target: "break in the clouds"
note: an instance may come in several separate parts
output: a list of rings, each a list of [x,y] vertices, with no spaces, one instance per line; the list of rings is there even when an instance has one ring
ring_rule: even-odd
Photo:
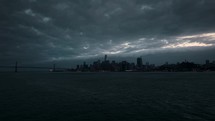
[[[80,60],[94,58],[98,58],[106,54],[110,56],[121,58],[143,56],[164,54],[164,56],[160,56],[153,60],[158,60],[164,58],[168,61],[169,56],[177,56],[178,58],[185,58],[190,55],[197,55],[202,52],[198,59],[215,58],[212,54],[215,46],[215,1],[213,0],[125,0],[41,0],[0,0],[0,54],[2,63],[14,60],[19,60],[30,63],[58,61],[65,61]],[[178,57],[177,54],[181,52],[185,53]],[[165,54],[169,52],[172,54]]]

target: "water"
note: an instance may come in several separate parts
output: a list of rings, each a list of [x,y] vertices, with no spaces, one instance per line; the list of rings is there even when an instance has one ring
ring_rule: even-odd
[[[83,121],[85,120],[90,121],[210,121],[215,120],[215,73],[0,73],[0,120],[3,121]]]

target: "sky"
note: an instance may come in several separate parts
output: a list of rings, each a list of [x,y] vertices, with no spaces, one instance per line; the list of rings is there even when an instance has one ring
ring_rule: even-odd
[[[204,63],[206,59],[215,60],[215,0],[0,0],[0,65],[5,65],[12,64],[17,61],[23,64],[30,64],[35,65],[53,63],[60,63],[63,65],[74,65],[85,61],[89,63],[94,60],[103,59],[105,54],[108,54],[108,59],[133,61],[134,63],[137,57],[142,57],[144,62],[150,61],[150,63],[161,64],[167,61],[172,63],[185,60],[192,61],[199,63]]]

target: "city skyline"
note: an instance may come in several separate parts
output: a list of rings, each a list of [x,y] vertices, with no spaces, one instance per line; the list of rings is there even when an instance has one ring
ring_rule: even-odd
[[[25,120],[34,121],[53,121],[57,120],[76,121],[171,121],[177,120],[182,121],[200,120],[204,121],[215,120],[215,87],[215,0],[0,0],[0,75],[1,79],[0,84],[0,121],[21,121]]]
[[[101,61],[100,59],[95,60],[91,63],[86,63],[84,60],[82,64],[80,63],[75,66],[77,67],[62,67],[57,64],[59,63],[53,63],[52,67],[44,66],[28,66],[20,64],[16,61],[14,66],[9,65],[11,66],[3,65],[5,66],[0,65],[0,71],[12,71],[19,72],[21,68],[22,71],[28,69],[28,71],[36,70],[38,71],[40,70],[52,72],[200,72],[211,71],[215,71],[215,60],[210,60],[206,59],[204,64],[201,64],[186,60],[180,62],[179,60],[177,63],[170,63],[167,61],[163,64],[162,65],[158,65],[151,63],[148,61],[143,61],[142,57],[138,57],[136,58],[136,62],[128,62],[127,60],[119,61],[113,60],[109,60],[107,55],[104,55],[104,57]]]
[[[88,64],[85,62],[82,64],[77,65],[76,68],[73,68],[69,71],[78,72],[101,72],[105,71],[114,72],[157,72],[163,71],[168,72],[181,72],[192,71],[196,72],[209,71],[215,71],[215,60],[209,61],[211,60],[205,60],[205,63],[203,64],[197,64],[191,61],[185,60],[181,62],[173,63],[165,62],[165,64],[160,65],[156,65],[146,61],[144,64],[142,57],[137,57],[136,59],[136,63],[134,62],[127,62],[126,60],[117,62],[118,61],[112,60],[108,60],[107,55],[105,55],[103,60],[98,59],[98,60]],[[55,71],[55,69],[51,70],[54,71]]]

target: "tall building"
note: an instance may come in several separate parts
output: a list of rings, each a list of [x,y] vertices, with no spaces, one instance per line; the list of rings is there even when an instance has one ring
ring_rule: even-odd
[[[106,63],[107,59],[107,55],[106,54],[104,60]]]
[[[208,60],[206,60],[206,65],[210,64],[210,61]]]
[[[137,66],[138,68],[142,68],[143,64],[142,59],[143,58],[139,57],[137,59]]]

